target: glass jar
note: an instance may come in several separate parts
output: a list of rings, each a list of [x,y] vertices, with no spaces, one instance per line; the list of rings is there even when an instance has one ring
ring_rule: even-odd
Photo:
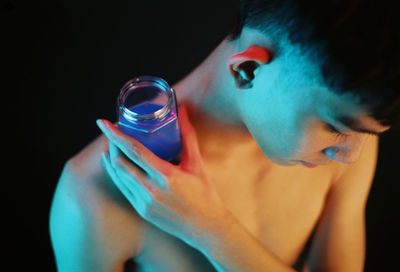
[[[171,161],[177,158],[181,152],[181,139],[177,115],[177,108],[176,97],[174,91],[164,79],[151,76],[141,76],[128,81],[121,89],[118,99],[118,128],[124,133],[132,137],[140,142],[155,154],[164,160]]]

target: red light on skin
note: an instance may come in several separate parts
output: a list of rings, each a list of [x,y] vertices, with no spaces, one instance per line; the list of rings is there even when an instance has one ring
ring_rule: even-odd
[[[314,168],[318,166],[318,164],[313,164],[302,161],[300,161],[303,165],[309,168]]]
[[[270,60],[270,54],[268,50],[260,46],[256,45],[252,45],[244,51],[230,57],[229,59],[230,63],[231,61],[240,60],[245,61],[250,60],[254,60],[258,62],[260,63],[258,64],[265,64],[269,62]],[[238,69],[236,68],[238,67],[233,67],[234,70]]]
[[[245,61],[256,61],[260,66],[269,62],[271,58],[270,53],[268,50],[262,47],[255,45],[251,45],[253,46],[248,47],[245,51],[238,53],[232,56],[228,59],[232,70],[237,71],[240,64]]]

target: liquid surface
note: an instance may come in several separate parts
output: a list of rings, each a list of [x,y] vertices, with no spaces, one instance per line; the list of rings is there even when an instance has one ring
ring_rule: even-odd
[[[143,103],[129,107],[128,109],[133,112],[139,114],[148,114],[153,113],[162,108],[164,106],[154,103],[149,102],[145,102]]]

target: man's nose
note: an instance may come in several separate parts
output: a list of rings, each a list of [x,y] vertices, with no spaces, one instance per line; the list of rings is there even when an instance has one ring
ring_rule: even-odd
[[[360,136],[355,136],[351,139],[349,139],[344,142],[328,148],[325,151],[326,156],[331,160],[345,164],[350,164],[356,162],[359,158],[366,139],[366,135],[358,135]]]

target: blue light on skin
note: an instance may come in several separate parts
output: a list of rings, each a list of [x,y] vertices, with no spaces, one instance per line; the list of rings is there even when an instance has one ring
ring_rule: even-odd
[[[274,46],[265,33],[245,27],[240,39],[233,41],[226,40],[220,44],[208,59],[186,79],[180,82],[174,87],[181,101],[196,105],[204,112],[219,120],[224,124],[219,131],[207,131],[217,137],[224,134],[225,126],[231,127],[229,138],[233,139],[233,130],[248,133],[248,137],[254,139],[262,151],[272,162],[282,166],[301,165],[300,161],[318,164],[326,164],[333,161],[346,164],[357,160],[367,135],[361,133],[349,132],[347,137],[339,137],[333,132],[328,130],[326,124],[336,125],[334,116],[342,115],[354,117],[361,120],[365,127],[378,131],[387,130],[367,116],[367,110],[358,104],[359,98],[351,93],[337,94],[325,84],[321,73],[320,60],[311,53],[282,41],[282,49],[278,52],[273,52],[271,61],[264,65],[260,65],[254,73],[254,77],[251,88],[243,89],[236,86],[233,76],[230,72],[228,59],[232,56],[254,44],[261,46],[274,51]],[[234,141],[225,143],[234,145]]]

